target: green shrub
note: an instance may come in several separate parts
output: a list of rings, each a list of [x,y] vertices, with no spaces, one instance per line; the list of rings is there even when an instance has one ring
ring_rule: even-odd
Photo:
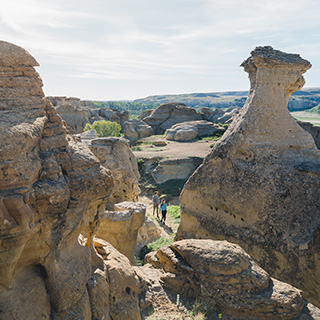
[[[173,243],[173,239],[172,238],[160,237],[155,241],[141,248],[138,259],[142,262],[144,261],[144,259],[145,255],[152,251],[156,251],[162,247],[165,246],[169,245]]]
[[[114,122],[103,120],[99,121],[95,121],[92,125],[88,123],[84,126],[84,131],[87,131],[93,129],[97,132],[98,137],[107,137],[109,136],[118,137],[120,136],[121,126],[116,122]]]
[[[180,219],[180,206],[173,205],[169,205],[167,208],[168,214],[169,215],[175,219]]]

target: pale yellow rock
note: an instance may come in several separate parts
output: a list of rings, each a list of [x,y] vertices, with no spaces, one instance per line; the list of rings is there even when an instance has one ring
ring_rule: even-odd
[[[201,238],[224,239],[239,244],[272,276],[289,283],[303,290],[305,295],[313,304],[320,305],[320,263],[318,256],[320,219],[319,207],[320,203],[319,179],[320,175],[320,152],[316,147],[312,137],[298,125],[287,109],[287,103],[291,93],[303,87],[304,83],[303,75],[312,65],[298,55],[284,53],[268,47],[257,47],[242,65],[249,74],[251,86],[247,101],[237,117],[232,123],[220,141],[216,144],[211,152],[185,185],[180,198],[181,208],[181,221],[177,238]]]
[[[137,244],[137,236],[139,228],[142,226],[145,220],[146,207],[143,203],[126,201],[114,205],[115,211],[106,211],[104,215],[102,216],[101,221],[96,232],[96,236],[108,242],[115,247],[118,251],[126,256],[132,264],[136,265],[136,261],[134,254]]]

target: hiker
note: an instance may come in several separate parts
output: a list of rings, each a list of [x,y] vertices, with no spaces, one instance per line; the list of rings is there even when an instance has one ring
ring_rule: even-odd
[[[158,210],[159,212],[159,196],[157,190],[153,196],[153,215],[155,215],[155,210],[156,212],[157,217],[159,220]]]
[[[165,199],[162,199],[162,201],[160,207],[162,216],[161,221],[165,226],[166,215],[167,211],[167,205]]]

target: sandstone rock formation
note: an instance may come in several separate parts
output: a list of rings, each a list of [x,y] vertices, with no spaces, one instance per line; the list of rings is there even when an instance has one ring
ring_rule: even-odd
[[[136,159],[130,148],[127,140],[119,137],[106,137],[102,138],[98,138],[91,140],[87,140],[89,148],[100,161],[103,166],[111,171],[114,183],[111,194],[108,199],[107,206],[107,210],[113,210],[113,205],[120,202],[127,201],[137,201],[140,193],[140,189],[138,185],[140,176]],[[86,134],[85,132],[81,137]]]
[[[100,219],[100,223],[96,232],[96,236],[108,242],[129,259],[133,265],[137,264],[134,255],[137,244],[137,236],[139,228],[142,226],[145,220],[146,207],[143,203],[126,201],[114,205],[114,211],[106,211]]]
[[[56,97],[47,97],[50,101],[55,107],[59,114],[66,123],[69,130],[73,133],[81,133],[86,123],[91,123],[91,124],[95,121],[100,121],[102,120],[118,122],[121,126],[125,121],[129,120],[129,113],[126,111],[122,112],[116,109],[102,108],[96,108],[91,101],[83,101],[78,98]]]
[[[151,172],[152,177],[157,184],[162,184],[170,180],[187,180],[193,173],[203,161],[203,159],[198,157],[190,157],[186,158],[169,158],[160,160],[155,168]]]
[[[297,121],[300,126],[305,130],[311,134],[318,149],[320,149],[320,128],[319,126],[315,126],[308,122]]]
[[[185,185],[180,198],[181,204],[181,222],[178,232],[178,238],[204,238],[225,239],[239,244],[268,272],[274,277],[292,284],[304,291],[304,296],[316,305],[320,305],[320,262],[319,257],[320,237],[320,190],[319,186],[320,170],[320,154],[311,136],[298,125],[288,112],[287,105],[290,94],[304,85],[303,73],[311,67],[310,63],[297,55],[284,53],[268,47],[257,47],[242,64],[249,77],[251,84],[250,92],[245,105],[222,138]]]
[[[139,295],[141,292],[141,282],[140,278],[135,270],[131,265],[127,257],[118,252],[115,248],[107,242],[100,239],[95,239],[94,244],[98,252],[103,258],[104,272],[100,271],[107,280],[108,286],[108,290],[106,293],[106,297],[104,301],[109,309],[109,314],[112,320],[121,320],[125,319],[130,320],[137,320],[141,319],[140,312]],[[100,312],[94,319],[111,319],[102,317],[107,313]]]
[[[151,126],[150,126],[143,121],[141,120],[135,119],[131,119],[133,120],[129,120],[124,123],[122,128],[124,135],[124,137],[130,141],[130,143],[133,143],[142,138],[150,136],[154,134],[154,131]]]
[[[240,109],[239,107],[233,107],[226,109],[228,110],[220,109],[211,109],[207,107],[203,107],[201,110],[200,114],[202,115],[203,119],[211,122],[224,124],[225,123],[231,123],[238,113],[239,113]]]
[[[90,319],[95,308],[91,302],[87,284],[95,271],[90,269],[92,256],[89,246],[99,218],[103,212],[112,184],[111,173],[101,166],[98,160],[85,145],[76,142],[73,137],[68,135],[60,117],[49,101],[45,99],[42,89],[42,81],[33,67],[38,65],[35,59],[23,49],[7,42],[0,41],[0,191],[0,302],[2,319],[83,319]],[[87,246],[81,246],[78,242],[79,233],[86,233],[88,237]]]
[[[166,130],[165,135],[167,140],[184,141],[190,141],[198,137],[212,136],[218,133],[223,133],[226,129],[215,124],[211,122],[203,120],[196,121],[192,121],[179,123],[174,125],[169,129]]]
[[[174,124],[184,122],[191,121],[202,120],[202,117],[197,112],[194,108],[189,107],[184,104],[180,103],[168,103],[159,106],[148,116],[142,120],[150,126],[151,126],[156,134],[160,134],[164,133],[167,129],[171,128]]]
[[[220,313],[227,319],[295,319],[316,319],[320,314],[320,310],[311,306],[307,307],[300,290],[289,285],[272,278],[252,260],[248,254],[237,245],[222,241],[189,239],[176,242],[169,246],[163,247],[155,253],[151,253],[146,256],[146,261],[163,272],[160,277],[165,287],[184,296],[204,300],[210,305],[220,309]]]

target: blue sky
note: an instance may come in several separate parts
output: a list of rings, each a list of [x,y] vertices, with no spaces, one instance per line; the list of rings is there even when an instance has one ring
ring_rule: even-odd
[[[23,47],[33,55],[40,64],[37,69],[44,82],[45,95],[58,95],[78,97],[82,99],[110,100],[133,99],[159,94],[169,94],[239,90],[249,90],[248,76],[239,66],[256,46],[271,45],[276,49],[292,53],[297,53],[311,62],[313,66],[305,75],[306,87],[320,87],[320,1],[315,0],[130,0],[11,0],[0,2],[0,21],[1,39]]]

